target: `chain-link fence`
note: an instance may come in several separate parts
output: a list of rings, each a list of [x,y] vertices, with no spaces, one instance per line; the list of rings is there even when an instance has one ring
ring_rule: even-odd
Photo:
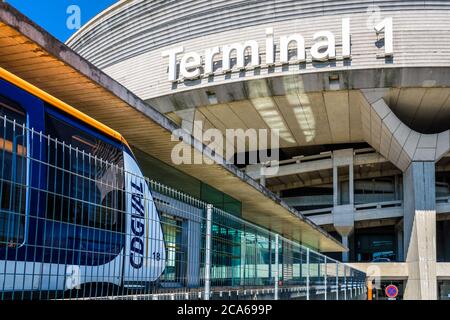
[[[9,120],[3,115],[0,126],[0,299],[247,299],[362,299],[365,293],[365,274],[303,246],[155,181],[150,181],[142,176],[131,155],[119,147],[100,140],[90,140],[81,133],[70,133],[61,141]]]

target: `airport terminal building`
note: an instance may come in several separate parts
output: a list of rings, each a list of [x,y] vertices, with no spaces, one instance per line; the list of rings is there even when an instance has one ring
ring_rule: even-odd
[[[275,174],[264,174],[273,163],[248,163],[240,166],[240,170],[280,197],[283,201],[326,230],[351,250],[334,256],[372,274],[380,275],[382,282],[397,283],[404,298],[445,299],[450,293],[450,240],[449,233],[450,195],[450,4],[446,1],[236,1],[155,1],[123,0],[95,17],[67,42],[68,46],[192,134],[201,122],[202,130],[216,128],[225,134],[226,129],[265,129],[279,132],[279,168]],[[230,196],[222,205],[262,225],[268,220],[259,219],[258,210],[249,213],[239,205],[239,193],[230,185],[217,183],[192,166],[181,166],[177,173],[161,165],[161,170],[145,173],[182,186],[187,193],[194,195],[207,194],[206,187],[193,183],[195,177]]]
[[[343,300],[367,298],[366,273],[324,254],[349,251],[344,244],[287,203],[276,194],[245,172],[245,161],[240,168],[231,161],[224,162],[222,153],[217,147],[215,152],[189,132],[189,127],[173,114],[165,115],[67,46],[8,4],[0,2],[0,115],[3,181],[1,188],[3,210],[0,216],[0,291],[3,299],[128,299],[130,294],[145,299],[266,299]],[[203,161],[178,163],[174,153],[178,149]],[[20,168],[21,174],[11,175],[11,167]],[[11,185],[18,186],[21,192],[9,192]],[[25,136],[30,142],[30,149],[22,143]]]

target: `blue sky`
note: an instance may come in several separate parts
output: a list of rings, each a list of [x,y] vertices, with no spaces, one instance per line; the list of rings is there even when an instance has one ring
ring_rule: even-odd
[[[78,6],[80,10],[80,20],[82,25],[89,21],[93,17],[100,12],[116,2],[118,0],[6,0],[6,2],[10,4],[30,18],[32,20],[52,34],[61,41],[67,40],[76,30],[70,30],[67,26],[67,20],[71,15],[66,12],[69,6],[74,5]]]

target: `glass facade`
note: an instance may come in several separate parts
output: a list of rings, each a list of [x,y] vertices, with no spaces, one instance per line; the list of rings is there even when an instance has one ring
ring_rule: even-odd
[[[132,149],[140,165],[144,175],[149,178],[169,186],[205,202],[213,205],[218,208],[237,216],[241,216],[241,202],[222,192],[166,164],[135,148]]]
[[[354,242],[355,262],[381,262],[396,261],[397,257],[397,248],[396,235],[394,226],[386,226],[388,227],[355,229]]]
[[[233,198],[204,183],[200,183],[201,188],[200,195],[200,200],[213,205],[215,207],[237,216],[241,216],[241,203]]]
[[[184,279],[186,271],[186,253],[182,241],[182,220],[180,219],[163,213],[161,216],[161,222],[163,230],[165,246],[166,246],[166,267],[162,279],[167,284],[171,283],[174,285],[182,285],[179,281],[180,279]]]
[[[306,280],[306,275],[309,271],[312,285],[320,285],[323,281],[324,274],[323,264],[326,256],[311,254],[309,266],[307,265],[306,248],[287,241],[278,241],[278,266],[275,263],[275,250],[276,242],[273,234],[266,231],[239,221],[231,220],[229,216],[219,210],[213,210],[212,240],[212,285],[219,286],[245,286],[249,287],[260,286],[273,286],[275,271],[278,267],[278,277],[280,286],[304,284]]]

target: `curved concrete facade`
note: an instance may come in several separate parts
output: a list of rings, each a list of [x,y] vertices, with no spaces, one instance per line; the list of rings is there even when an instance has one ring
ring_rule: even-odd
[[[95,18],[69,40],[68,45],[163,113],[209,105],[208,92],[211,88],[217,96],[218,104],[250,99],[255,97],[280,96],[296,93],[320,92],[326,90],[343,90],[381,88],[394,88],[389,97],[397,104],[393,111],[406,125],[421,133],[439,133],[446,130],[450,114],[443,105],[448,97],[442,94],[427,96],[423,89],[450,87],[450,44],[450,3],[443,1],[424,2],[420,1],[320,1],[255,1],[175,1],[163,2],[129,0],[120,2]],[[178,70],[175,81],[169,81],[169,58],[161,55],[166,51],[182,47],[183,53],[177,55],[177,69],[184,53],[197,52],[203,60],[200,75],[194,79],[184,79]],[[232,51],[231,72],[223,72],[224,45],[243,44],[248,40],[255,40],[259,47],[259,62],[256,68],[251,68],[247,49],[246,69],[236,67]],[[330,31],[335,39],[335,58],[322,61],[314,60],[309,50],[317,41],[312,38],[318,31]],[[291,41],[290,64],[280,62],[281,36],[301,35],[305,42],[305,62],[296,61],[297,52]],[[393,54],[385,56],[384,36],[374,31],[376,24],[386,18],[392,19]],[[420,100],[425,96],[431,100],[433,111],[426,121],[413,119],[418,113]],[[273,30],[274,46],[274,64],[267,65],[266,31],[269,27]],[[205,75],[206,50],[219,46],[221,52],[213,57],[214,64],[210,75]],[[350,58],[344,56],[343,21],[349,19]],[[416,100],[402,99],[399,88],[412,88],[415,92]],[[317,144],[325,143],[346,142],[338,138],[317,141]],[[330,73],[339,75],[338,84],[330,82]],[[357,136],[349,137],[348,141],[362,141],[362,135],[355,132]],[[355,124],[358,131],[362,132],[361,124]],[[296,139],[296,145],[303,145]]]
[[[199,86],[208,86],[224,82],[239,81],[278,75],[355,69],[435,66],[450,66],[449,46],[450,30],[449,14],[450,4],[446,1],[398,1],[276,1],[146,1],[132,0],[121,2],[97,17],[69,40],[68,45],[99,67],[123,83],[142,98],[147,99],[165,95]],[[167,58],[160,57],[163,51],[183,46],[186,52],[194,51],[202,55],[205,49],[253,39],[260,43],[261,62],[265,60],[264,42],[266,28],[273,28],[275,45],[279,44],[279,37],[285,35],[300,34],[304,36],[307,50],[313,45],[313,33],[324,30],[331,31],[336,37],[336,59],[325,63],[311,62],[308,56],[305,64],[286,66],[276,65],[274,69],[262,68],[245,72],[234,72],[226,77],[218,71],[213,80],[207,77],[195,82],[178,83],[175,88],[167,79]],[[392,17],[394,32],[394,55],[392,59],[377,58],[377,54],[383,53],[379,39],[373,29],[376,21],[384,17]],[[350,18],[351,40],[351,59],[341,60],[341,20],[344,16]]]
[[[450,139],[447,131],[450,118],[450,90],[441,88],[450,88],[450,4],[446,1],[302,1],[168,1],[162,2],[130,0],[120,2],[96,17],[68,41],[68,45],[162,112],[166,114],[172,113],[191,130],[194,120],[206,120],[210,127],[221,128],[212,114],[216,106],[202,112],[201,107],[249,101],[256,116],[246,122],[241,114],[243,107],[232,107],[240,121],[233,127],[275,129],[258,109],[256,99],[273,97],[272,104],[277,105],[282,125],[277,128],[283,133],[281,147],[287,147],[355,142],[367,142],[402,170],[406,170],[410,162],[416,158],[423,160],[437,160],[450,149]],[[382,97],[393,112],[393,116],[417,134],[440,134],[438,138],[428,138],[439,151],[417,150],[422,144],[412,142],[408,150],[401,153],[409,133],[392,124],[387,127],[372,119],[359,90],[384,88]],[[321,31],[332,32],[334,57],[321,61],[313,56],[312,49],[319,39],[314,39],[315,33]],[[256,47],[246,47],[244,66],[238,67],[237,53],[231,52],[231,67],[224,71],[226,45],[245,44],[253,40],[257,45],[256,64],[251,55]],[[192,79],[183,77],[180,70],[184,54],[197,53],[201,60],[198,74]],[[289,111],[306,100],[312,107],[309,116],[301,109],[309,127],[289,123]],[[304,41],[303,50],[290,41],[288,63],[283,63],[282,36],[301,36]],[[388,40],[387,29],[376,32],[375,27],[386,19],[392,19],[392,41]],[[170,58],[165,52],[178,49],[171,72]],[[394,142],[387,146],[380,141],[383,132]],[[273,45],[266,45],[268,28],[272,31]],[[217,54],[208,59],[206,50],[218,47]],[[344,130],[333,125],[334,120],[349,129]],[[348,19],[348,36],[344,30],[344,19]],[[268,52],[273,47],[273,64]],[[211,70],[207,73],[207,61],[211,61]],[[388,42],[392,45],[392,52],[387,53]],[[224,118],[231,118],[232,112],[223,114]],[[208,97],[211,92],[215,95],[212,103]],[[316,92],[322,92],[322,97],[313,97]],[[374,121],[379,123],[380,127],[369,125]],[[279,101],[282,96],[288,97],[287,101]],[[333,109],[329,104],[341,106]],[[299,54],[305,51],[304,60]],[[281,105],[288,105],[286,112]],[[224,129],[231,126],[223,123]]]
[[[311,1],[278,0],[156,1],[124,0],[98,15],[66,42],[69,46],[182,127],[193,133],[197,120],[204,122],[202,129],[217,128],[225,135],[226,129],[267,129],[280,131],[280,147],[288,158],[278,174],[261,177],[261,164],[246,166],[246,173],[282,196],[292,189],[311,188],[290,197],[293,204],[321,204],[310,212],[313,221],[339,234],[345,245],[356,228],[392,225],[403,234],[398,237],[397,262],[406,262],[409,272],[404,294],[405,298],[436,299],[436,188],[442,188],[443,180],[436,184],[435,176],[450,170],[450,9],[449,1]],[[365,189],[368,179],[392,178],[396,196],[385,203],[357,203],[354,183]],[[338,181],[348,183],[349,202],[340,203],[342,192]],[[316,188],[332,188],[331,195],[301,194]],[[450,209],[440,203],[438,213],[450,213]],[[341,178],[339,169],[347,165],[351,169]],[[392,187],[384,181],[377,186],[386,190]]]

